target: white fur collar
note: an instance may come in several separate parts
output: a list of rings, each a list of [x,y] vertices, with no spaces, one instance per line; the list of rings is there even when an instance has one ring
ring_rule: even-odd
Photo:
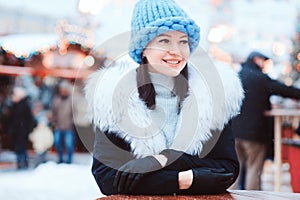
[[[238,114],[243,97],[243,90],[239,79],[236,72],[227,65],[218,63],[216,64],[218,73],[221,77],[220,86],[214,86],[208,85],[208,81],[193,67],[189,68],[190,95],[184,101],[179,117],[176,129],[175,139],[171,147],[167,147],[164,135],[160,133],[160,127],[163,122],[156,122],[152,111],[147,108],[144,102],[140,100],[136,87],[136,68],[139,66],[128,56],[117,61],[110,67],[105,68],[93,73],[89,78],[85,89],[88,106],[88,118],[101,130],[116,134],[120,137],[125,139],[129,143],[134,154],[138,157],[156,154],[167,148],[171,148],[183,151],[193,155],[200,154],[206,142],[213,136],[211,132],[215,130],[222,130],[225,124],[234,116]],[[218,105],[213,102],[218,100]],[[218,74],[214,78],[218,79]]]

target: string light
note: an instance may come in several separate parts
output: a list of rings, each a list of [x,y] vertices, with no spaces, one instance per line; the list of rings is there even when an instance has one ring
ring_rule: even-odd
[[[65,21],[66,20],[63,20],[59,21],[55,29],[60,38],[60,40],[67,40],[70,42],[72,42],[80,44],[85,47],[90,48],[92,47],[95,41],[94,31],[75,25],[70,24]],[[58,46],[61,48],[63,48],[63,46]],[[63,45],[65,43],[63,43],[59,45]]]

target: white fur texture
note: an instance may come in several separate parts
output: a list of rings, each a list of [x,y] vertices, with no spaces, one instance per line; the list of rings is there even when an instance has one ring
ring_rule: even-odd
[[[189,95],[184,101],[177,125],[174,142],[170,147],[166,145],[166,136],[159,132],[163,122],[158,121],[154,121],[155,117],[152,111],[147,108],[144,102],[140,100],[137,89],[136,74],[136,69],[138,66],[128,55],[116,62],[113,66],[102,69],[92,74],[87,81],[86,89],[86,97],[88,104],[88,118],[101,130],[116,134],[120,137],[125,139],[130,145],[134,155],[140,157],[156,154],[167,148],[171,148],[189,153],[195,155],[199,155],[208,139],[212,137],[211,130],[222,130],[224,126],[231,118],[239,113],[240,107],[243,97],[243,90],[239,79],[236,72],[228,66],[220,63],[217,64],[217,70],[221,79],[222,87],[216,90],[208,84],[202,74],[197,72],[193,67],[189,68],[189,84],[190,86]],[[219,104],[214,104],[213,101],[220,101]],[[217,107],[213,105],[222,105]],[[219,78],[217,74],[215,78]]]

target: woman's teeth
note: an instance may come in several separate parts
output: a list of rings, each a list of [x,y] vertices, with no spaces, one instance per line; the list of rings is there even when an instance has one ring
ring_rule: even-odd
[[[178,64],[180,62],[178,61],[164,61],[167,62],[169,64]]]

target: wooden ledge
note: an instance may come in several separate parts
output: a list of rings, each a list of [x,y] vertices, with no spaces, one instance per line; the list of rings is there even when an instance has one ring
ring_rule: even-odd
[[[103,197],[96,199],[97,200],[194,200],[198,199],[209,200],[248,200],[267,199],[271,199],[275,200],[280,199],[300,199],[300,194],[298,193],[275,192],[267,191],[242,190],[228,190],[228,192],[223,194],[205,195],[189,195],[191,196],[183,195],[164,195],[166,196],[160,195],[162,196],[156,195],[151,196],[143,195],[114,195]]]

